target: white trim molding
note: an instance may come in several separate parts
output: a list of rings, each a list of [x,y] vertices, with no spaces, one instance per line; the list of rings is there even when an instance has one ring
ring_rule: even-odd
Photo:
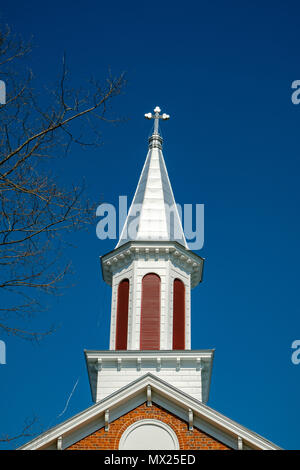
[[[57,440],[62,436],[62,448],[64,449],[88,435],[105,426],[105,411],[110,410],[110,423],[147,401],[147,387],[151,386],[151,401],[183,420],[189,425],[189,409],[193,414],[193,427],[203,431],[232,448],[238,450],[242,438],[243,449],[264,450],[282,450],[278,446],[252,431],[237,423],[178,389],[154,375],[149,373],[131,383],[61,424],[45,432],[28,443],[19,448],[20,450],[57,449]]]

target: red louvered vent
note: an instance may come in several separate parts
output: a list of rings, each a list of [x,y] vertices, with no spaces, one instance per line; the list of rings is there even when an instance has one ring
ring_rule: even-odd
[[[144,276],[142,280],[141,314],[140,344],[140,350],[159,350],[160,348],[160,277],[153,273],[151,273]]]
[[[175,279],[173,289],[173,349],[180,350],[185,348],[185,287],[183,282],[179,279]]]
[[[128,319],[128,313],[129,291],[129,279],[125,279],[120,282],[118,288],[117,309],[116,332],[116,350],[126,350],[127,348]]]

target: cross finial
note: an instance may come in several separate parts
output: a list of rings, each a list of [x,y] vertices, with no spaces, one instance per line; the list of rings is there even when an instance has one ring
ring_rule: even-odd
[[[158,106],[156,108],[155,106],[154,113],[156,114],[148,113],[144,115],[146,119],[154,119],[154,135],[158,135],[159,134],[158,130],[159,126],[159,119],[167,120],[171,117],[168,114],[164,113],[162,115],[158,114],[162,111],[161,110]]]

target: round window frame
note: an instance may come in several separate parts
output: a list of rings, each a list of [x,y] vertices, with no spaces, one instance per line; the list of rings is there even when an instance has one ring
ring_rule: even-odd
[[[119,447],[118,445],[119,450],[127,450],[123,447],[126,442],[126,440],[133,431],[138,428],[144,425],[153,425],[159,427],[163,429],[168,433],[172,440],[174,444],[174,448],[169,450],[180,450],[178,438],[175,432],[170,426],[163,422],[159,420],[155,419],[143,419],[137,421],[126,428],[121,437],[119,443]]]

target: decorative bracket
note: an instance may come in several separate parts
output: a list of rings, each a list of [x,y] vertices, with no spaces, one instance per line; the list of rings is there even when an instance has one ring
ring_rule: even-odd
[[[193,429],[193,425],[194,419],[193,412],[190,408],[188,411],[189,428],[190,431],[194,430]]]
[[[151,387],[149,384],[147,387],[147,405],[148,407],[152,406],[152,392]]]
[[[104,416],[105,422],[105,431],[108,431],[109,429],[109,409],[108,409],[106,410],[105,411],[105,418]]]
[[[238,450],[243,450],[243,440],[239,435],[238,438]]]
[[[62,436],[59,436],[57,439],[57,450],[62,450],[62,438],[63,440]]]

